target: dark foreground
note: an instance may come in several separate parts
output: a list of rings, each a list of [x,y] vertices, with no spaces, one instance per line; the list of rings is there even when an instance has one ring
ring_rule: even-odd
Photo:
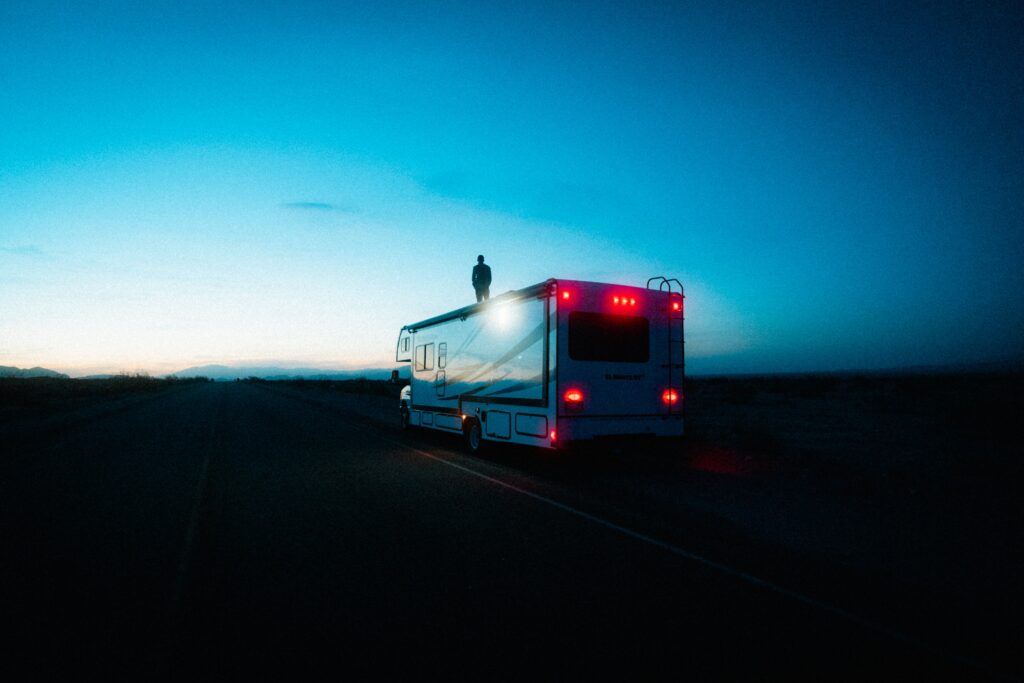
[[[871,496],[849,496],[788,473],[743,471],[752,457],[697,441],[679,453],[626,452],[556,456],[506,449],[473,459],[443,436],[401,433],[394,424],[390,399],[262,383],[198,384],[35,411],[0,424],[4,452],[0,466],[3,602],[8,633],[2,667],[43,676],[56,670],[148,678],[186,678],[309,673],[473,677],[629,675],[672,679],[758,677],[964,679],[1019,676],[1020,618],[1012,595],[1014,525],[986,531],[975,569],[955,547],[974,536],[961,526],[917,522],[928,540],[917,553],[896,550],[920,509],[889,510]],[[965,576],[952,587],[933,577]]]

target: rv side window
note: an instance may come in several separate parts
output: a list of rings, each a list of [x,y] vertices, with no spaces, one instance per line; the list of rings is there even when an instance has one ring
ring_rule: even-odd
[[[409,350],[410,342],[410,338],[406,336],[403,340],[403,352],[408,352]]]
[[[416,346],[415,371],[423,371],[432,370],[434,366],[434,343],[422,345]]]
[[[649,358],[649,324],[647,318],[636,316],[615,315],[577,311],[569,314],[569,355],[573,360],[586,361],[630,362],[647,362]]]
[[[446,367],[447,343],[438,343],[438,367],[442,369]]]

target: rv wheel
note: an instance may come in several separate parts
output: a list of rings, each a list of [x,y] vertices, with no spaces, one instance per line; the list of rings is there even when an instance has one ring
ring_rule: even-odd
[[[467,450],[471,453],[475,454],[480,452],[484,443],[482,436],[482,432],[480,424],[477,420],[470,420],[464,431]]]

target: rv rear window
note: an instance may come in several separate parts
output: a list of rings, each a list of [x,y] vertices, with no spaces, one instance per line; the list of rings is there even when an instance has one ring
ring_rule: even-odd
[[[569,314],[569,355],[573,360],[588,361],[632,362],[647,362],[649,357],[649,324],[647,318],[636,316],[615,315],[577,311]]]

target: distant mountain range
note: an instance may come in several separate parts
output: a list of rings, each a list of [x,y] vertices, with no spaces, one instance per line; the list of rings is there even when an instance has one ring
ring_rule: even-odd
[[[10,366],[0,366],[0,377],[7,378],[36,378],[40,377],[68,379],[68,375],[40,367],[35,367],[28,369],[22,369]]]
[[[269,380],[302,379],[315,380],[339,380],[363,378],[374,380],[390,379],[391,369],[376,368],[356,370],[329,370],[313,368],[284,368],[272,366],[244,366],[234,367],[222,365],[206,365],[187,368],[171,375],[182,378],[197,377],[206,377],[220,381],[228,381],[253,377]]]

